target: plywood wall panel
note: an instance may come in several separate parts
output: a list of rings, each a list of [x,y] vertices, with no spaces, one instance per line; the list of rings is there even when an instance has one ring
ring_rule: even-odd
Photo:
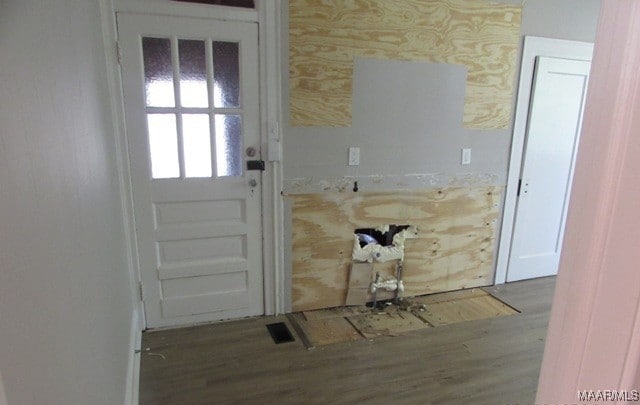
[[[355,1],[333,0],[289,0],[290,122],[292,126],[349,126],[351,122],[353,59],[359,57],[447,63],[465,65],[468,69],[467,86],[463,124],[470,128],[509,128],[520,29],[521,7],[480,0],[359,0]]]
[[[501,187],[481,187],[476,188],[358,193],[333,193],[307,194],[288,196],[292,201],[292,305],[294,312],[345,305],[353,244],[354,229],[384,226],[389,224],[414,225],[418,227],[418,238],[405,241],[404,281],[407,295],[415,295],[488,285],[492,283],[493,271],[492,261],[495,238],[495,223],[498,215]]]

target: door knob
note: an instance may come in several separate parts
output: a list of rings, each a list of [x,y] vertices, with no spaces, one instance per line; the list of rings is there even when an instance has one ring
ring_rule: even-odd
[[[257,180],[252,178],[253,179],[250,179],[248,183],[251,188],[252,188],[256,187],[258,183],[257,184]]]
[[[252,157],[256,156],[257,151],[256,150],[254,147],[247,147],[246,150],[246,154],[248,157]]]

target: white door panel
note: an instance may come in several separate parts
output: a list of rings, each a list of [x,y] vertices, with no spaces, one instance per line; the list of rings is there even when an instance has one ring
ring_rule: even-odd
[[[590,62],[544,57],[537,57],[536,68],[521,181],[507,277],[507,282],[556,274],[559,261],[574,164],[578,143],[590,68]]]
[[[262,236],[261,225],[261,173],[245,169],[245,148],[252,146],[260,157],[258,94],[258,42],[256,24],[175,17],[118,14],[118,25],[126,122],[132,181],[139,262],[145,297],[145,310],[148,327],[171,326],[263,314]]]

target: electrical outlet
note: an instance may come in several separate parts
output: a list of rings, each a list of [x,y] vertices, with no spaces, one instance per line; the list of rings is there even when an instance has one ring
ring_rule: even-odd
[[[469,148],[463,148],[462,151],[461,164],[464,165],[469,165],[471,162],[471,149]]]
[[[358,166],[360,161],[360,148],[358,147],[349,147],[348,160],[348,165],[351,166]]]

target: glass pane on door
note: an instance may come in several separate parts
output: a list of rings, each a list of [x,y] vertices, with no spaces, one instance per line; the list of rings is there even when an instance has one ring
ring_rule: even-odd
[[[212,175],[210,127],[208,114],[184,114],[182,118],[183,128],[183,142],[185,169],[185,177],[189,178],[200,177],[211,177]]]
[[[208,107],[208,94],[206,65],[205,46],[205,42],[200,40],[178,40],[178,46],[180,77],[180,89],[181,105],[184,107]]]
[[[152,179],[195,178],[207,178],[216,177],[242,176],[244,162],[242,113],[240,87],[240,46],[238,42],[224,42],[207,39],[155,38],[143,37],[142,42],[149,149],[151,165],[151,175]],[[215,124],[211,125],[212,117]]]
[[[212,45],[213,55],[214,77],[214,106],[217,108],[232,108],[240,106],[240,84],[239,61],[239,44],[235,42],[218,42],[214,41]]]
[[[173,71],[171,57],[171,44],[169,39],[165,38],[154,38],[144,37],[142,41],[144,65],[146,105],[156,107],[175,107],[173,79]]]
[[[178,140],[176,128],[176,118],[174,114],[147,114],[149,147],[150,151],[152,179],[157,179],[176,178],[180,177],[180,173],[178,153]]]
[[[243,175],[242,134],[241,116],[237,115],[225,115],[219,114],[215,116],[216,146],[217,174],[219,177],[232,176],[239,176]]]

